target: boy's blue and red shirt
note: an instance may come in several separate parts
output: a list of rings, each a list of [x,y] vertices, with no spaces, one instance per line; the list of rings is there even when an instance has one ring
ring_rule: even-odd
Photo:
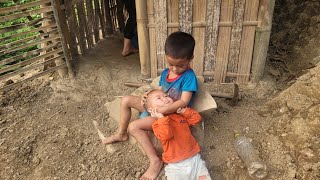
[[[196,76],[194,72],[191,68],[187,70],[182,74],[176,78],[174,79],[167,79],[169,71],[168,67],[161,73],[159,84],[159,86],[161,86],[163,91],[169,95],[174,101],[179,100],[183,91],[189,91],[193,92],[193,96],[188,106],[190,107],[192,105],[192,101],[195,93],[197,92],[198,88],[197,80]]]

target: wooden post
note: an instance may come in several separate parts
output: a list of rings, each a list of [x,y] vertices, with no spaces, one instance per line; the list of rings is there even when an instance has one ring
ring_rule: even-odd
[[[253,56],[252,69],[252,80],[253,82],[257,82],[262,78],[264,70],[267,54],[268,49],[271,30],[272,24],[272,20],[274,8],[275,0],[260,0],[260,7],[258,17],[259,24],[256,30]]]
[[[117,10],[117,15],[118,23],[120,31],[121,32],[123,32],[125,25],[124,21],[125,22],[123,11],[124,5],[123,0],[116,0]]]
[[[60,25],[60,17],[62,16],[59,16],[58,10],[60,10],[60,4],[58,4],[55,2],[59,0],[51,0],[52,5],[54,14],[58,29],[58,31],[61,37],[62,47],[63,45],[63,51],[65,58],[66,64],[68,69],[68,73],[70,78],[73,79],[75,76],[71,62],[70,63],[71,59],[70,52],[69,53],[68,47],[65,41],[63,34],[63,32]],[[64,32],[67,33],[69,32]]]
[[[149,33],[147,27],[148,22],[147,11],[147,0],[140,0],[136,1],[136,14],[137,22],[138,38],[139,50],[140,58],[141,74],[146,77],[150,77],[151,73],[150,59],[149,42]]]
[[[113,32],[113,27],[110,9],[110,0],[106,0],[105,3],[105,14],[106,18],[105,16],[106,20],[106,33],[107,35],[111,35]]]

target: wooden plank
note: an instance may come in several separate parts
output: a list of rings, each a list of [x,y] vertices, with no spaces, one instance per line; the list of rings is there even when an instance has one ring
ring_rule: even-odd
[[[50,2],[50,0],[42,0],[38,1],[27,3],[26,4],[13,6],[1,8],[0,9],[1,14],[5,14],[10,13],[21,10],[24,10],[28,8],[41,5],[45,5],[45,4]]]
[[[179,0],[179,27],[180,31],[185,32],[190,34],[192,33],[192,29],[193,7],[193,0]],[[196,4],[194,5],[202,4],[202,1],[196,1]]]
[[[53,16],[48,16],[50,17],[45,17],[30,21],[31,22],[26,23],[16,24],[12,26],[6,27],[0,29],[0,33],[4,33],[20,29],[25,27],[29,27],[33,26],[35,27],[39,27],[43,24],[42,23],[49,21],[49,22],[54,20]]]
[[[229,51],[231,34],[231,27],[219,27],[218,39],[217,54],[216,59],[215,70],[214,83],[223,83],[225,79],[224,72],[226,71],[227,67],[228,59],[229,55]],[[221,5],[221,13],[220,20],[223,21],[232,21],[233,11],[234,3],[233,5],[233,0],[222,0]]]
[[[20,18],[27,16],[31,16],[31,15],[43,13],[52,12],[52,7],[50,6],[48,7],[46,7],[34,10],[22,12],[21,13],[13,14],[5,16],[2,16],[0,19],[0,23],[1,23],[12,20]]]
[[[50,25],[37,28],[27,31],[19,33],[13,34],[12,35],[0,38],[0,41],[4,41],[10,39],[22,36],[35,32],[40,32],[44,30],[47,30],[56,28],[56,24],[52,24],[54,25]]]
[[[154,3],[155,9],[155,13],[156,33],[156,50],[158,65],[158,69],[164,69],[166,63],[165,62],[164,56],[165,54],[164,47],[165,41],[167,37],[167,4],[166,0],[159,0],[155,2]]]
[[[196,44],[194,51],[194,58],[192,62],[192,67],[194,71],[197,76],[202,76],[203,74],[204,56],[205,42],[206,28],[204,27],[194,27],[192,31],[193,36],[195,40]],[[206,9],[207,1],[205,0],[197,0],[193,7],[193,20],[198,22],[200,21],[201,22],[206,20],[206,11],[203,10]]]
[[[229,72],[233,72],[233,73],[237,72],[237,68],[239,59],[240,48],[242,29],[242,25],[244,12],[244,8],[245,0],[235,0],[235,6],[233,18],[233,22],[234,22],[232,27],[231,38],[230,53],[228,66],[227,71]]]
[[[205,57],[204,64],[204,71],[213,71],[215,66],[217,49],[218,35],[218,25],[220,18],[220,12],[221,0],[208,0],[207,13],[207,19],[208,25],[206,29],[207,32],[206,37]]]
[[[58,34],[58,32],[56,28],[55,30],[45,33],[35,35],[21,39],[2,45],[0,45],[0,50],[6,49],[14,47],[18,44],[23,43],[30,43],[30,41],[33,41],[37,39],[46,37],[53,34]]]
[[[254,41],[255,31],[256,27],[252,26],[247,26],[249,27],[243,27],[242,38],[240,50],[239,60],[238,69],[239,76],[237,78],[237,83],[244,83],[249,81],[250,72],[252,59]],[[245,7],[244,20],[247,21],[256,21],[257,19],[258,8],[259,4],[259,0],[254,0],[250,1],[246,1]]]
[[[39,60],[41,60],[47,57],[49,57],[56,54],[63,52],[62,48],[58,48],[60,49],[57,49],[53,51],[47,53],[30,59],[17,63],[13,65],[7,66],[1,69],[0,70],[0,74],[6,72],[11,71],[11,70],[25,66],[35,62]]]
[[[106,33],[107,35],[111,35],[113,32],[113,26],[112,22],[110,5],[109,2],[110,4],[110,0],[106,0],[104,1],[105,3],[105,9],[106,25]]]
[[[66,64],[62,64],[62,65],[57,66],[49,69],[43,72],[37,74],[31,77],[25,79],[21,81],[11,84],[7,86],[5,86],[1,88],[0,87],[0,91],[6,91],[18,86],[19,85],[32,80],[38,78],[47,74],[66,67]]]
[[[92,4],[92,0],[86,0],[86,6],[87,18],[88,32],[87,36],[89,44],[89,49],[93,47],[94,47],[93,36],[93,13]]]
[[[51,63],[58,59],[62,59],[62,56],[56,56],[58,57],[54,57],[44,61],[45,62],[40,62],[37,64],[33,64],[20,69],[14,71],[9,73],[3,74],[5,75],[0,76],[0,81],[6,79],[7,79],[16,75],[22,73],[26,72],[30,70],[43,67],[45,65],[53,64]]]
[[[38,40],[31,43],[26,44],[19,46],[9,49],[5,49],[0,51],[0,56],[4,55],[5,54],[20,50],[34,45],[40,44],[46,42],[46,43],[51,41],[56,40],[60,38],[58,35],[55,35],[55,36],[44,39]]]
[[[208,25],[209,24],[205,21],[199,21],[197,22],[192,22],[192,27],[207,27]],[[259,21],[243,21],[242,26],[258,26]],[[227,21],[223,22],[218,22],[218,26],[221,27],[231,27],[233,26],[233,22],[231,21]],[[168,22],[168,28],[173,28],[177,28],[176,32],[177,31],[179,30],[179,23],[175,22]],[[150,23],[149,22],[148,27],[155,27],[155,25],[154,23]],[[167,29],[169,30],[171,29]],[[175,32],[174,30],[173,32]]]
[[[47,46],[44,48],[31,51],[26,52],[22,54],[18,55],[8,58],[4,59],[0,61],[0,65],[4,65],[9,63],[14,62],[23,58],[27,58],[26,57],[39,54],[41,52],[49,50],[53,48],[57,48],[61,47],[61,46],[60,42],[52,44],[51,44]]]
[[[84,7],[83,1],[79,1],[76,6],[78,14],[78,24],[80,36],[80,40],[79,38],[78,40],[81,45],[80,45],[82,48],[82,54],[86,54],[85,53],[88,48],[86,38],[86,34],[88,34],[87,27],[85,12]]]

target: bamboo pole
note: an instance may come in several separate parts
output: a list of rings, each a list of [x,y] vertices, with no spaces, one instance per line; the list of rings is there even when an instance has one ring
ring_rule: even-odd
[[[138,34],[139,52],[140,58],[141,74],[145,77],[149,78],[151,74],[150,63],[150,59],[149,40],[149,35],[147,27],[148,20],[147,11],[147,0],[139,0],[137,1],[136,2],[136,10],[137,26]]]
[[[260,0],[260,7],[258,17],[259,22],[260,22],[258,27],[256,28],[255,41],[253,56],[252,69],[252,80],[253,82],[257,82],[262,78],[264,70],[267,54],[269,43],[272,24],[272,20],[274,8],[275,0]]]
[[[69,76],[72,80],[75,76],[71,62],[71,58],[70,53],[68,49],[67,43],[65,41],[63,34],[63,32],[60,26],[60,18],[59,14],[57,10],[58,10],[60,6],[55,2],[58,0],[51,0],[51,1],[53,8],[54,14],[56,21],[59,33],[62,37],[61,40],[63,48],[63,52],[65,59],[68,70],[68,72]],[[65,33],[67,33],[66,31]]]

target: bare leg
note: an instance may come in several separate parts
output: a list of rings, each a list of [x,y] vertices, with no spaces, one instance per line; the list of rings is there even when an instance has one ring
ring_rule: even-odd
[[[101,141],[103,142],[101,143],[108,144],[121,141],[125,141],[128,139],[128,135],[127,131],[129,122],[131,118],[131,108],[134,108],[141,112],[144,110],[141,104],[141,98],[138,96],[134,96],[130,95],[128,96],[124,96],[121,101],[120,108],[120,118],[118,130],[116,133],[111,136],[108,137]]]
[[[150,163],[148,168],[145,173],[141,176],[140,180],[151,180],[156,179],[163,165],[162,161],[160,159],[157,155],[155,149],[152,144],[146,131],[147,130],[152,130],[152,123],[153,123],[155,119],[151,117],[145,117],[147,118],[140,119],[133,122],[129,125],[129,129],[128,129],[130,134],[135,137],[135,138],[141,146],[145,152],[149,159]]]

